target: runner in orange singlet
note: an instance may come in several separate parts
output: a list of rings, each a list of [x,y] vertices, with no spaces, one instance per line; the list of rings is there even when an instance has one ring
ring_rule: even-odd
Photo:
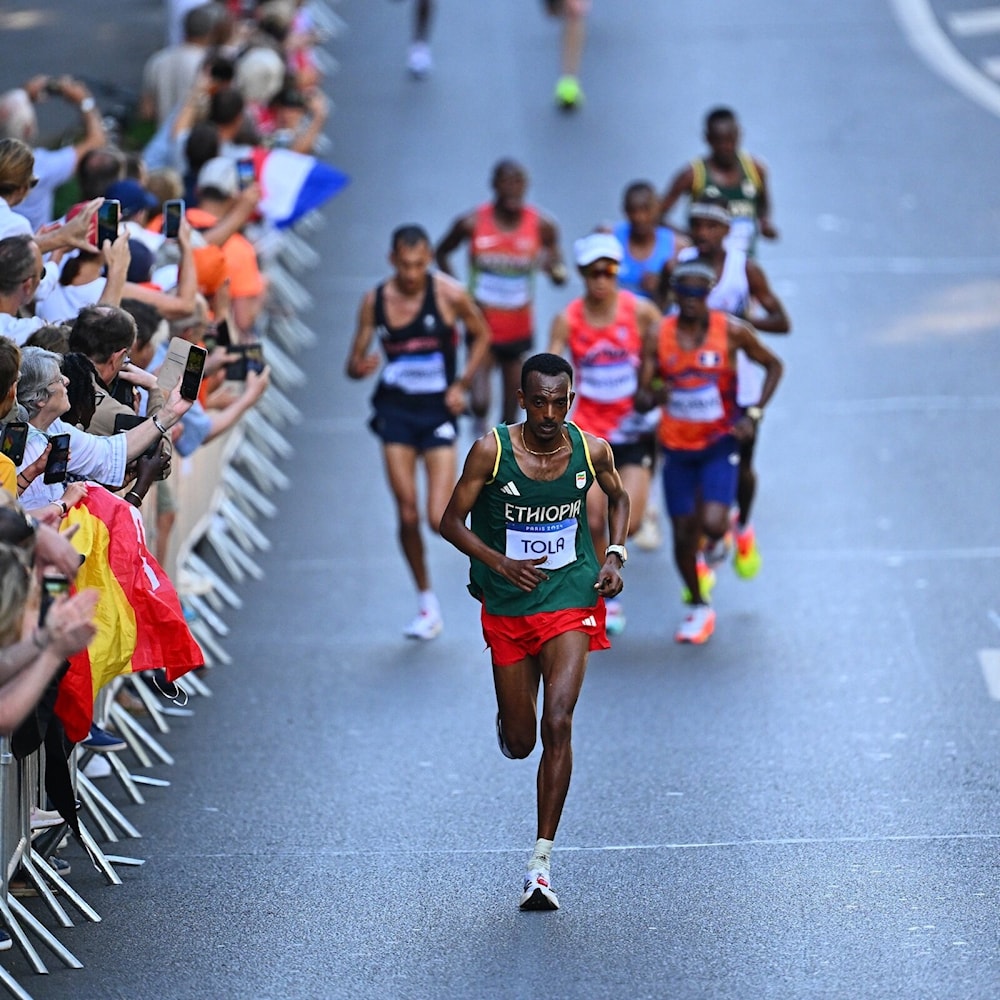
[[[670,281],[680,312],[664,318],[657,332],[645,339],[638,402],[641,408],[660,402],[663,408],[658,437],[663,447],[663,483],[667,509],[672,521],[675,561],[688,592],[689,609],[675,636],[677,642],[705,643],[714,631],[715,614],[704,595],[697,569],[697,554],[703,536],[708,539],[707,558],[711,565],[726,557],[725,539],[737,483],[740,443],[753,435],[763,410],[774,393],[782,373],[782,362],[760,342],[749,323],[707,307],[706,300],[715,280],[714,268],[701,260],[678,264]],[[736,351],[742,351],[766,371],[756,418],[737,406]],[[652,389],[657,377],[663,380],[662,393]]]
[[[644,339],[654,336],[662,316],[652,302],[618,288],[617,277],[624,250],[613,234],[598,232],[578,240],[574,246],[575,261],[585,283],[585,296],[572,301],[554,320],[550,332],[549,353],[563,355],[568,348],[575,371],[576,397],[572,420],[583,430],[609,442],[620,474],[631,501],[630,537],[642,523],[655,461],[655,430],[657,414],[637,414],[634,404]],[[591,489],[587,497],[588,522],[596,551],[603,551],[608,542],[607,498],[602,491]],[[607,633],[620,635],[625,625],[625,614],[618,599],[607,599]]]
[[[453,274],[449,257],[462,243],[469,242],[468,288],[485,316],[491,332],[490,362],[478,371],[471,390],[471,411],[477,419],[476,436],[485,432],[490,403],[491,368],[496,365],[501,368],[503,392],[502,422],[515,423],[518,412],[517,396],[523,359],[532,350],[534,327],[533,302],[535,273],[542,269],[556,285],[563,285],[568,277],[559,245],[559,234],[555,222],[542,211],[525,203],[528,180],[524,167],[512,160],[501,160],[494,168],[492,180],[495,199],[458,218],[438,245],[435,254],[438,267],[447,274]]]

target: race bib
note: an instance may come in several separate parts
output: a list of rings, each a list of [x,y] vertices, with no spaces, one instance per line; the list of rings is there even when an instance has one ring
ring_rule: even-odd
[[[506,275],[486,272],[481,272],[476,275],[473,295],[477,302],[491,307],[503,309],[518,309],[528,305],[530,301],[531,284],[529,275],[523,274]]]
[[[381,381],[384,386],[409,394],[428,394],[444,392],[448,386],[444,357],[441,352],[427,355],[403,356],[388,362],[382,370]]]
[[[600,402],[614,402],[634,395],[638,387],[638,378],[636,368],[627,360],[610,364],[582,366],[579,375],[578,390],[581,396]]]
[[[671,389],[666,411],[671,417],[680,421],[696,423],[708,423],[720,420],[725,416],[722,398],[717,385],[710,384],[692,389]]]
[[[552,570],[559,569],[576,561],[576,539],[578,524],[576,517],[561,522],[548,524],[506,524],[506,556],[511,559],[520,560],[545,556],[547,560],[539,565],[541,569]]]

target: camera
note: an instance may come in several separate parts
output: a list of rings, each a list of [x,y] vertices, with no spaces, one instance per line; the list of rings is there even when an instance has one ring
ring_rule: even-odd
[[[45,93],[55,96],[62,96],[62,87],[60,81],[56,78],[48,78],[44,85],[44,89]]]

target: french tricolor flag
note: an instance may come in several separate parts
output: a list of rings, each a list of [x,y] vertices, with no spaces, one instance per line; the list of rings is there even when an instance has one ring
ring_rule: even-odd
[[[254,151],[255,172],[263,195],[257,208],[262,216],[278,228],[288,228],[307,213],[319,207],[336,194],[350,181],[346,174],[312,156],[280,148],[270,150],[258,147]]]

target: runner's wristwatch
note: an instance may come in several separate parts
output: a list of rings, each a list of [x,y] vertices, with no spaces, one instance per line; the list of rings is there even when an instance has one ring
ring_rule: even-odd
[[[612,544],[608,546],[605,551],[606,558],[609,554],[614,554],[618,556],[623,567],[627,561],[627,552],[625,546]]]

